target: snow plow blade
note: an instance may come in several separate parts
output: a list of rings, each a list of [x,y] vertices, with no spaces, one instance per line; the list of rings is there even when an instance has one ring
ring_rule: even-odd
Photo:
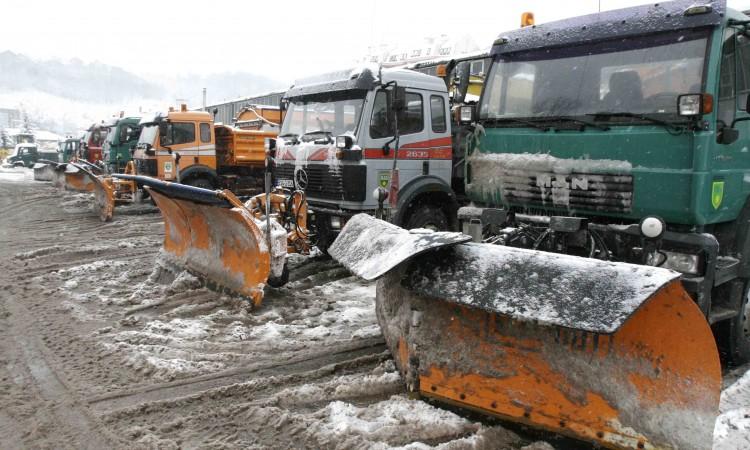
[[[43,160],[39,160],[39,162],[35,163],[33,167],[34,179],[36,181],[53,181],[54,174],[57,163],[51,161]]]
[[[134,180],[149,192],[162,214],[165,224],[164,252],[174,264],[191,272],[205,280],[210,287],[228,291],[250,298],[255,306],[259,306],[263,296],[263,288],[272,274],[272,259],[275,264],[280,260],[282,268],[286,255],[286,232],[281,227],[281,236],[274,227],[274,239],[281,239],[280,243],[274,243],[275,254],[270,253],[267,238],[263,230],[265,224],[258,221],[230,191],[215,191],[152,179],[148,177],[116,175],[117,177]]]
[[[65,189],[80,192],[93,192],[94,188],[94,183],[93,179],[95,176],[86,166],[76,163],[67,163],[64,171],[65,185]]]
[[[403,261],[377,281],[376,310],[380,327],[409,390],[428,398],[612,448],[711,448],[721,389],[721,367],[715,341],[705,317],[683,288],[677,273],[668,270],[495,245],[470,243],[445,246],[411,258],[401,254]],[[364,247],[339,245],[339,242],[358,242],[351,234],[361,233],[362,223],[350,229],[347,223],[329,253],[359,275],[369,262]],[[393,226],[370,218],[367,230]],[[382,251],[372,256],[380,259]]]

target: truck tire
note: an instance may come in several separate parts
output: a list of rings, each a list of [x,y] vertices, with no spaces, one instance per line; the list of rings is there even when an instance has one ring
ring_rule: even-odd
[[[413,212],[409,213],[408,217],[405,222],[403,228],[408,229],[423,228],[430,229],[434,231],[446,231],[449,229],[449,225],[447,217],[444,211],[438,207],[426,204],[417,207]]]
[[[729,362],[735,365],[741,365],[750,361],[750,293],[750,283],[746,286],[744,300],[739,313],[736,317],[729,319],[727,349]]]
[[[192,178],[185,182],[185,184],[195,187],[212,190],[216,188],[214,184],[210,179],[203,177],[196,177]]]

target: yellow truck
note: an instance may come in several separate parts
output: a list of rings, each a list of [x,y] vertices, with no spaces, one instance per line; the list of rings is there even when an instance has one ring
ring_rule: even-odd
[[[183,105],[179,110],[172,109],[165,115],[160,114],[141,122],[142,130],[134,155],[135,170],[138,175],[145,175],[168,181],[211,189],[224,188],[237,193],[255,193],[262,190],[263,171],[265,159],[264,140],[277,136],[277,130],[241,129],[227,125],[215,124],[210,113],[203,111],[190,111]]]
[[[210,113],[203,111],[189,111],[184,104],[179,110],[172,108],[165,114],[160,114],[140,120],[141,132],[132,160],[124,174],[149,176],[160,180],[209,189],[228,189],[239,195],[254,195],[263,191],[265,159],[265,138],[276,138],[278,131],[269,127],[260,126],[255,129],[240,129],[232,126],[215,123]],[[76,174],[85,179],[81,188],[95,194],[94,210],[104,222],[111,220],[116,203],[129,203],[138,200],[143,192],[142,186],[132,179],[96,175],[88,168],[75,166]]]

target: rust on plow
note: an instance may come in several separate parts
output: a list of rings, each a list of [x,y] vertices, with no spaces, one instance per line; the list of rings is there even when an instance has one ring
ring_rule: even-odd
[[[721,388],[720,360],[713,335],[704,315],[683,288],[677,273],[666,270],[493,245],[448,242],[441,248],[409,258],[410,240],[389,238],[403,249],[396,252],[404,262],[378,280],[376,292],[376,311],[380,327],[409,390],[429,398],[613,448],[710,448]],[[394,250],[365,255],[356,246],[333,255],[339,259],[381,258]],[[355,242],[345,226],[341,234],[349,243]],[[348,263],[349,268],[368,267],[368,263]],[[368,228],[382,226],[372,220]]]

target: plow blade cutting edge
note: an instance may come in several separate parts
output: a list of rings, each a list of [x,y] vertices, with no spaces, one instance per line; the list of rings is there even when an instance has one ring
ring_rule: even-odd
[[[677,273],[662,269],[487,244],[457,243],[453,238],[425,253],[414,257],[414,235],[402,229],[401,238],[389,236],[390,249],[377,240],[378,228],[394,233],[392,225],[360,214],[349,221],[328,252],[358,275],[373,278],[367,270],[385,259],[398,259],[377,283],[376,310],[379,324],[409,390],[447,403],[613,448],[710,448],[721,388],[721,369],[715,342],[707,321],[682,286]]]
[[[156,180],[146,177],[136,176],[124,178],[133,179],[145,186],[162,213],[165,224],[164,253],[177,265],[203,278],[212,287],[230,291],[250,298],[255,306],[259,306],[263,296],[263,288],[270,277],[280,275],[286,256],[286,231],[272,220],[272,245],[269,247],[264,223],[255,218],[230,191],[215,191]]]

